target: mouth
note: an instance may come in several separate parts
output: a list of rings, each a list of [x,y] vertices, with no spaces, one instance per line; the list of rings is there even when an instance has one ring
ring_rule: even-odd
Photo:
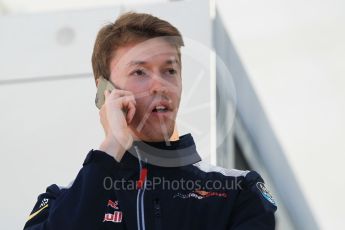
[[[163,113],[168,111],[168,109],[163,106],[158,106],[151,111],[154,113]]]
[[[155,103],[154,102],[152,106],[151,107],[151,113],[156,115],[161,114],[169,114],[167,113],[172,112],[172,109],[170,105],[167,101],[159,101]]]

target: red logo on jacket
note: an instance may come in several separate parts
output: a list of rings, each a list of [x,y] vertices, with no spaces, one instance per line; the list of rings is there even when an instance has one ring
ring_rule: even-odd
[[[122,211],[115,211],[112,213],[105,213],[103,222],[109,222],[120,223],[122,222],[122,218],[123,214]],[[112,200],[108,200],[107,204],[108,208],[109,206],[114,209],[118,210],[119,209],[118,202],[117,200],[113,201]]]
[[[107,206],[109,206],[115,209],[119,209],[118,206],[118,201],[116,200],[117,201],[108,200]]]
[[[108,222],[121,223],[122,221],[122,212],[120,211],[114,211],[114,213],[113,214],[109,213],[107,213],[105,214],[103,222]]]

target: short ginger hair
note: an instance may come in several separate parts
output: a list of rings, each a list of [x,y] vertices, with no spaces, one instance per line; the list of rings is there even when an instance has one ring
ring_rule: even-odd
[[[95,82],[100,75],[109,81],[110,74],[110,60],[116,55],[116,51],[119,47],[124,46],[133,42],[138,42],[152,38],[161,37],[175,47],[176,47],[179,59],[181,64],[181,55],[180,50],[181,46],[184,46],[184,42],[181,34],[178,29],[166,21],[146,13],[127,12],[119,16],[114,23],[109,23],[101,28],[96,38],[92,55],[92,65]]]

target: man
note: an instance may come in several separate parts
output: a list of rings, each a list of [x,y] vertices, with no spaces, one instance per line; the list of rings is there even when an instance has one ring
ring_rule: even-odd
[[[208,229],[226,230],[233,229],[274,229],[275,225],[274,214],[276,206],[259,175],[253,171],[228,170],[203,163],[198,155],[191,133],[179,137],[175,123],[182,92],[180,47],[184,45],[180,32],[168,22],[148,14],[127,13],[120,16],[116,21],[102,28],[98,34],[95,44],[92,58],[93,70],[97,86],[99,90],[105,80],[116,88],[111,91],[104,90],[105,103],[100,107],[100,120],[105,132],[105,138],[97,150],[90,150],[84,162],[83,167],[72,184],[67,188],[59,187],[55,184],[48,187],[45,193],[41,194],[24,228],[28,230],[39,229],[126,229],[130,230],[155,229],[173,230]]]

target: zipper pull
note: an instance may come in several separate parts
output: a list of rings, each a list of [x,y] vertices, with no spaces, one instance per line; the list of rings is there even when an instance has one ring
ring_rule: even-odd
[[[138,181],[137,182],[137,187],[138,189],[142,189],[143,185],[144,185],[147,178],[147,172],[148,172],[147,168],[142,168],[140,171],[140,177]]]
[[[154,200],[154,208],[155,224],[155,230],[161,230],[163,229],[162,226],[161,214],[161,210],[159,202],[159,200],[160,199],[156,198]]]
[[[145,163],[142,161],[140,151],[138,147],[138,146],[135,145],[134,147],[136,151],[138,158],[140,169],[140,173],[139,178],[136,182],[136,185],[138,190],[142,189],[145,184],[147,177],[148,170],[147,169],[147,159],[145,159],[146,161]]]
[[[155,199],[154,202],[154,212],[157,217],[159,217],[161,215],[161,211],[159,201],[159,199]]]

